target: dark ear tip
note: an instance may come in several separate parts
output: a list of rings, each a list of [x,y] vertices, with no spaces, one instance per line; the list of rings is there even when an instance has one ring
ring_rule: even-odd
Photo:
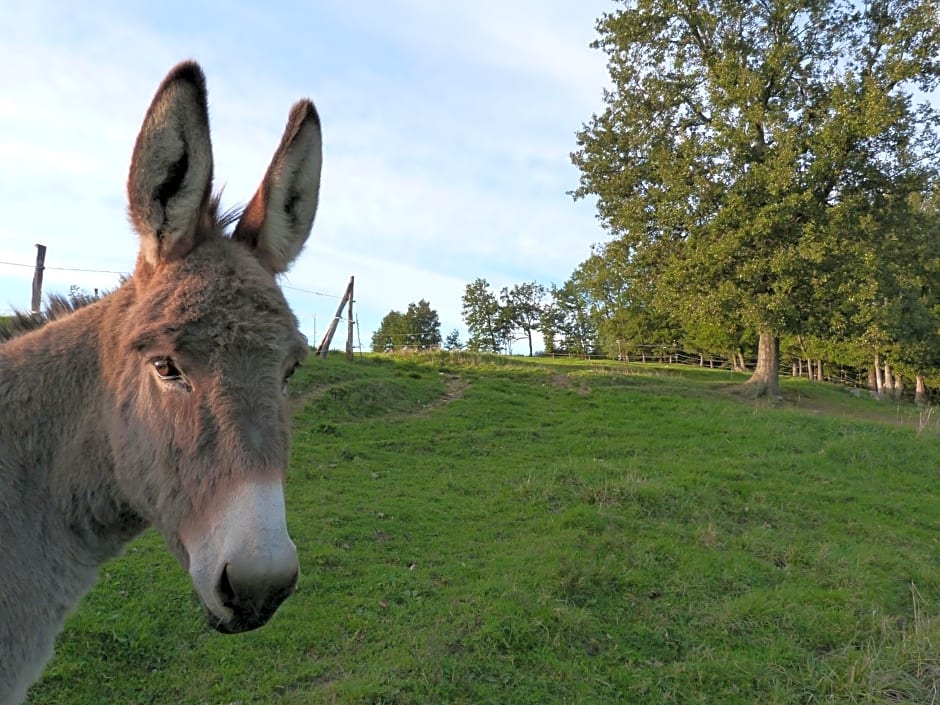
[[[305,122],[312,122],[315,126],[320,127],[320,121],[318,113],[313,103],[310,99],[304,98],[295,103],[291,110],[288,122],[293,125],[299,125]]]
[[[205,96],[207,92],[205,75],[199,64],[193,60],[187,60],[177,64],[166,76],[161,85],[161,89],[173,83],[180,82],[188,83],[194,86],[201,95]]]

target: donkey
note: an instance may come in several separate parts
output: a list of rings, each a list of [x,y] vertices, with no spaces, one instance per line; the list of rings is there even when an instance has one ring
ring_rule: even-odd
[[[275,278],[297,258],[309,234],[318,204],[322,152],[319,116],[309,99],[293,105],[283,137],[259,188],[241,214],[220,214],[218,197],[212,196],[213,165],[204,74],[194,61],[177,65],[161,83],[147,112],[134,149],[128,179],[129,218],[140,239],[134,274],[110,295],[0,345],[0,705],[19,704],[49,658],[66,616],[96,580],[98,567],[146,527],[154,525],[189,576],[213,627],[227,634],[261,627],[295,588],[299,569],[296,549],[286,528],[284,490],[289,441],[289,419],[285,393],[287,380],[309,350]]]

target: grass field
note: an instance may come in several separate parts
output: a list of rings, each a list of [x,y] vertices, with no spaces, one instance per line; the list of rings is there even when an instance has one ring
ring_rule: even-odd
[[[232,638],[207,629],[185,575],[150,532],[102,570],[102,580],[70,620],[44,679],[31,691],[30,704],[171,703],[195,704],[668,703],[931,703],[940,695],[940,519],[940,422],[912,408],[852,397],[843,389],[801,380],[784,380],[784,401],[771,405],[742,398],[730,373],[651,366],[444,357],[310,361],[297,377],[291,396],[296,410],[292,467],[288,483],[289,525],[303,564],[299,589],[265,629]]]

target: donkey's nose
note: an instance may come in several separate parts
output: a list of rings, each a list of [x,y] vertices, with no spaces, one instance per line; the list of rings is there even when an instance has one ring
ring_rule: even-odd
[[[266,623],[285,599],[293,593],[297,582],[299,570],[296,549],[293,543],[288,539],[282,546],[259,555],[242,556],[227,563],[223,569],[217,585],[217,590],[221,603],[232,612],[232,618],[218,627],[222,632],[240,632],[258,628]]]

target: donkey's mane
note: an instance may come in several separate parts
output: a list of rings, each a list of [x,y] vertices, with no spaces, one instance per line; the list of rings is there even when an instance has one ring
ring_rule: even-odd
[[[236,224],[241,217],[245,209],[244,204],[238,204],[221,212],[221,204],[222,190],[214,194],[210,202],[210,214],[215,222],[227,236],[231,235],[230,231],[232,225]]]
[[[99,295],[83,293],[73,293],[68,295],[50,294],[47,299],[47,304],[44,310],[37,314],[15,309],[11,317],[4,318],[0,317],[0,345],[21,335],[39,328],[52,321],[66,317],[105,296],[110,292]],[[238,221],[244,210],[244,205],[238,205],[221,212],[220,202],[222,193],[214,194],[209,204],[209,213],[211,220],[225,237],[230,237],[230,227]],[[122,276],[121,285],[130,277]]]
[[[0,321],[0,345],[20,335],[39,328],[52,321],[69,316],[74,312],[98,300],[101,296],[84,293],[66,295],[52,294],[48,296],[46,309],[40,313],[36,314],[19,310],[15,310],[12,316],[7,319]]]

